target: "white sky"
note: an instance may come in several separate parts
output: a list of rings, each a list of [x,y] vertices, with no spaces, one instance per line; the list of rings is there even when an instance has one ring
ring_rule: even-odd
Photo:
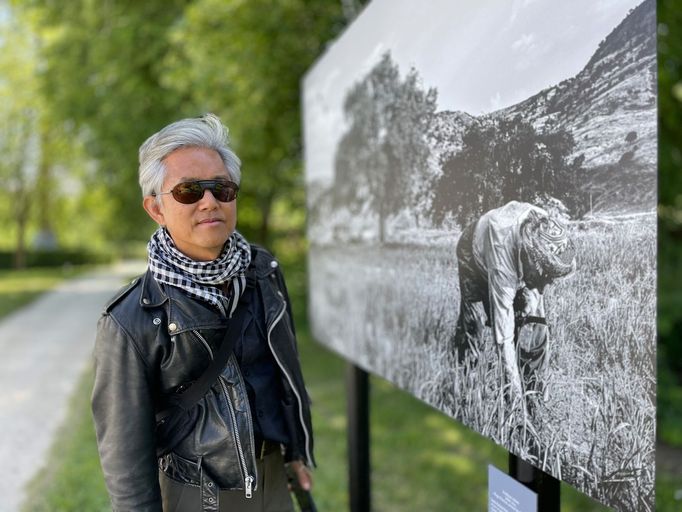
[[[306,171],[308,179],[332,179],[335,147],[345,128],[341,103],[347,90],[373,67],[385,51],[390,50],[403,75],[414,65],[421,77],[425,88],[436,87],[438,91],[438,110],[459,110],[478,115],[518,103],[543,89],[575,75],[586,65],[601,41],[624,19],[630,9],[640,4],[643,0],[424,0],[374,0],[308,72],[304,80],[304,129],[306,153]]]

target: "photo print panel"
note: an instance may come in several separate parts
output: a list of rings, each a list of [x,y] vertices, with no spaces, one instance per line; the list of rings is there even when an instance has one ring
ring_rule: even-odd
[[[304,78],[304,129],[308,211],[310,315],[315,338],[360,367],[383,377],[531,463],[607,505],[620,510],[654,510],[657,136],[655,0],[630,0],[557,2],[548,0],[498,2],[494,0],[442,1],[373,0]]]

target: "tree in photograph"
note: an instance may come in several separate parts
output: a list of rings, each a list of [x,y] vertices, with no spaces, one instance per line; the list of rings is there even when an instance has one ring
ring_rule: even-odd
[[[484,212],[502,205],[511,200],[516,200],[542,204],[551,198],[559,199],[565,204],[571,214],[578,216],[585,213],[584,199],[581,189],[580,175],[582,171],[581,159],[569,159],[574,147],[574,139],[567,131],[549,124],[540,133],[529,123],[518,116],[511,119],[481,119],[471,125],[463,135],[462,151],[447,157],[442,163],[442,174],[437,181],[432,208],[433,222],[442,223],[448,213],[452,213],[460,225],[465,226]]]
[[[397,66],[388,51],[368,74],[349,91],[344,101],[344,111],[350,126],[337,146],[334,189],[336,206],[344,205],[357,212],[362,205],[368,204],[378,217],[378,239],[380,243],[385,241],[386,222],[389,217],[417,204],[422,196],[428,192],[428,162],[430,150],[426,137],[435,112],[437,95],[435,89],[423,90],[417,72],[413,68],[402,80]]]
[[[434,188],[434,195],[432,203],[432,218],[435,224],[440,225],[451,212],[460,225],[467,225],[477,213],[486,209],[485,202],[493,195],[485,189],[493,186],[493,182],[487,179],[490,168],[487,161],[489,152],[487,147],[490,129],[477,120],[465,132],[462,137],[462,150],[448,157],[441,163],[443,172],[436,182]]]
[[[553,197],[561,200],[572,217],[579,218],[589,212],[589,195],[586,191],[587,175],[586,170],[583,166],[584,154],[572,158],[575,148],[575,140],[572,134],[564,129],[549,124],[538,135],[543,152],[541,181],[538,188],[546,197]]]

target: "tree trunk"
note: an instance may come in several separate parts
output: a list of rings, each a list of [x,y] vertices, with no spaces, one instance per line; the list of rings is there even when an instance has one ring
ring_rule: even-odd
[[[58,245],[56,236],[52,227],[51,214],[53,210],[52,191],[53,191],[52,168],[48,160],[47,151],[41,151],[41,156],[35,186],[35,195],[36,199],[34,203],[37,209],[38,232],[33,242],[35,249],[46,250],[52,250],[56,249]],[[46,148],[49,141],[45,135],[42,135],[41,148]]]
[[[268,247],[270,234],[270,220],[274,198],[273,194],[268,194],[261,203],[261,221],[258,233],[258,238],[257,242]]]
[[[17,230],[17,237],[14,258],[14,268],[18,269],[22,269],[26,267],[26,230],[28,218],[28,204],[24,202],[17,206],[17,216],[16,220]],[[24,199],[24,196],[22,193],[19,197],[20,202]]]
[[[38,208],[37,214],[39,230],[45,233],[52,233],[52,227],[50,217],[50,213],[52,210],[51,192],[52,190],[51,167],[48,162],[47,151],[43,150],[48,146],[49,142],[47,135],[43,133],[41,136],[41,154],[36,183],[36,204]]]
[[[378,232],[379,244],[383,245],[385,241],[385,224],[386,218],[385,207],[383,198],[379,198],[379,207]]]

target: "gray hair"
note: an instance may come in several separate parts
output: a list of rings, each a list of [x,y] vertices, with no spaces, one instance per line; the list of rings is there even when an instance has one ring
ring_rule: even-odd
[[[165,158],[175,150],[185,147],[197,147],[215,150],[220,156],[230,177],[235,183],[239,184],[241,175],[240,167],[241,161],[229,146],[228,129],[222,123],[218,117],[210,113],[198,118],[182,119],[167,126],[148,138],[139,149],[139,183],[144,197],[149,195],[160,192],[166,175]]]

